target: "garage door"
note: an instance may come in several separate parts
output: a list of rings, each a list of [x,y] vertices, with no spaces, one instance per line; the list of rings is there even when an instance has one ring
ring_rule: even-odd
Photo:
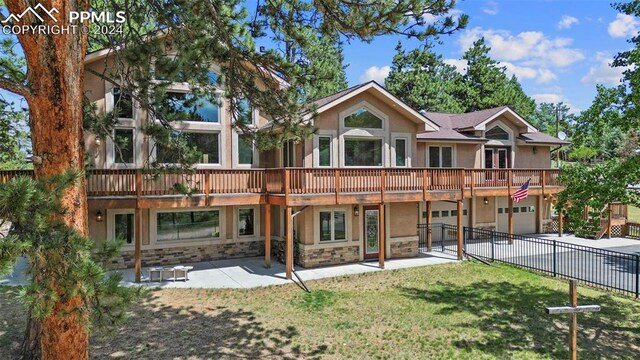
[[[513,227],[514,234],[531,234],[536,232],[536,210],[535,206],[536,198],[535,196],[531,196],[518,203],[514,202]],[[503,232],[508,232],[508,197],[500,197],[498,200],[498,231]]]

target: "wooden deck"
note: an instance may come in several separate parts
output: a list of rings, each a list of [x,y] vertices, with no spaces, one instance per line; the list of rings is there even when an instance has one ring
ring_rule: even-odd
[[[153,173],[139,169],[109,169],[89,170],[87,177],[87,194],[90,201],[112,208],[194,207],[233,205],[268,204],[287,206],[421,201],[458,200],[475,196],[509,196],[530,178],[530,195],[554,194],[563,189],[558,178],[560,171],[556,169],[509,169],[505,170],[481,169],[387,168],[287,168],[283,169],[216,169],[196,170],[189,174],[171,172]],[[0,183],[18,176],[34,176],[30,170],[0,171]],[[190,195],[185,195],[184,189],[190,189]]]

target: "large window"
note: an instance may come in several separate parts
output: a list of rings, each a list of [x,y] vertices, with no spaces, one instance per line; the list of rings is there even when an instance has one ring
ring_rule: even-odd
[[[502,140],[509,140],[510,138],[509,133],[505,131],[505,130],[498,126],[496,126],[490,129],[491,130],[486,131],[485,136],[487,139]]]
[[[382,166],[382,139],[347,138],[344,141],[345,147],[344,162],[346,166]]]
[[[238,211],[238,236],[247,236],[254,235],[254,224],[255,226],[254,209],[252,208],[239,208]]]
[[[283,166],[286,167],[294,167],[295,165],[295,142],[292,140],[288,140],[283,143],[285,144],[284,145],[282,150],[283,156]]]
[[[237,121],[241,123],[246,125],[250,125],[254,124],[253,108],[248,100],[244,98],[237,100],[238,111],[237,114]]]
[[[383,120],[372,113],[365,108],[361,108],[344,118],[344,126],[352,128],[362,128],[383,129]]]
[[[407,165],[407,143],[406,139],[400,139],[400,138],[395,140],[395,166],[402,167],[408,166]]]
[[[127,244],[131,244],[134,242],[135,234],[135,230],[134,214],[129,213],[127,214],[115,214],[114,218],[115,232],[115,239],[124,241]]]
[[[163,100],[162,109],[167,120],[172,121],[193,121],[219,123],[220,110],[217,100],[213,100],[206,97],[196,97],[190,93],[178,92],[167,92]]]
[[[163,241],[190,240],[196,239],[215,238],[220,237],[220,210],[211,210],[209,211],[193,211],[171,212],[161,212],[157,213],[157,241]]]
[[[322,211],[319,213],[320,219],[320,242],[337,241],[342,241],[346,240],[346,231],[347,227],[346,222],[346,211]]]
[[[117,118],[133,118],[133,103],[131,95],[127,93],[122,91],[119,87],[115,87],[112,91],[114,104],[114,112]]]
[[[444,146],[430,146],[428,153],[429,157],[428,161],[429,167],[440,168],[451,168],[453,165],[453,151],[452,147]]]
[[[254,150],[253,141],[249,135],[238,134],[238,164],[243,165],[253,165],[253,160]]]
[[[318,149],[319,153],[318,164],[319,166],[323,166],[330,167],[332,159],[332,143],[331,145],[332,140],[330,136],[318,136]]]
[[[118,164],[130,164],[134,163],[135,155],[134,148],[135,144],[134,129],[114,129],[114,145],[113,149],[114,153],[114,162]]]
[[[182,132],[179,136],[201,153],[199,163],[204,164],[220,164],[219,153],[219,133],[196,133]],[[179,159],[175,149],[163,146],[159,143],[156,144],[156,161],[159,163],[177,163]]]

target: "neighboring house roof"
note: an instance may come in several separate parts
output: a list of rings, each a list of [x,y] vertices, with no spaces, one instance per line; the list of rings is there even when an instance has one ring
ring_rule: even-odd
[[[376,94],[380,97],[390,100],[393,104],[394,109],[416,123],[425,125],[425,131],[439,131],[439,126],[419,112],[409,106],[401,100],[389,92],[375,81],[371,81],[357,85],[320,99],[316,100],[312,103],[315,107],[315,113],[319,114],[334,106],[335,106],[355,96],[366,91],[370,91]],[[311,116],[311,113],[306,114]]]
[[[523,141],[528,144],[535,144],[564,145],[568,145],[569,142],[561,140],[557,138],[547,134],[540,132],[533,132],[529,133],[523,133],[517,138]]]

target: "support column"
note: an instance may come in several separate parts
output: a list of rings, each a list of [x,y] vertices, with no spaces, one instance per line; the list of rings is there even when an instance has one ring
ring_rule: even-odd
[[[384,204],[380,203],[378,206],[379,212],[379,267],[384,270],[385,250],[385,240],[386,236],[385,225],[385,211]]]
[[[612,225],[612,218],[613,216],[611,203],[609,203],[608,206],[608,221],[607,228],[608,238],[611,239]]]
[[[508,243],[511,244],[513,243],[513,200],[511,196],[512,195],[509,195],[508,202]]]
[[[141,208],[135,207],[134,218],[135,223],[134,228],[135,232],[134,237],[135,243],[134,247],[135,269],[135,281],[140,284],[141,280],[141,243],[142,219]]]
[[[542,223],[544,208],[544,203],[543,196],[545,195],[538,195],[537,199],[536,200],[536,233],[541,234],[543,229],[542,227]]]
[[[286,235],[285,252],[286,278],[290,280],[292,279],[293,263],[293,228],[292,207],[286,206]]]
[[[462,200],[457,200],[457,259],[462,261],[463,257],[463,245],[464,247],[463,239],[463,235],[464,231],[463,226],[463,204]]]
[[[427,215],[426,219],[427,225],[427,229],[425,229],[427,233],[426,243],[427,247],[427,251],[430,252],[432,251],[432,202],[427,200],[426,205],[426,211]]]
[[[265,267],[270,268],[271,266],[271,204],[265,204],[265,212],[264,219],[265,227],[264,229],[265,233],[264,237],[265,255],[264,259]]]
[[[563,215],[563,208],[561,208],[558,213],[558,236],[561,237],[563,236],[563,220],[564,222]]]

